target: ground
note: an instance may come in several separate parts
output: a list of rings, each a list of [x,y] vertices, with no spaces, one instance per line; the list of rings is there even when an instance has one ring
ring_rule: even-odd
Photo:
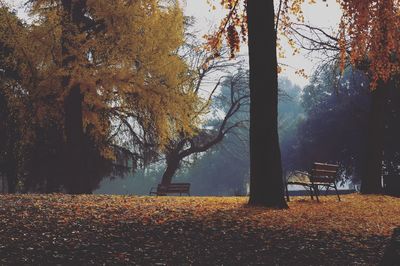
[[[134,264],[173,265],[244,265],[248,264],[277,265],[375,265],[379,263],[394,228],[400,226],[400,199],[386,196],[365,196],[354,194],[343,196],[341,202],[337,202],[335,196],[322,197],[320,204],[305,197],[294,197],[287,210],[275,210],[246,206],[247,197],[147,197],[125,196],[75,196],[56,194],[52,195],[0,195],[0,265],[46,265],[50,264],[71,265],[130,265]]]

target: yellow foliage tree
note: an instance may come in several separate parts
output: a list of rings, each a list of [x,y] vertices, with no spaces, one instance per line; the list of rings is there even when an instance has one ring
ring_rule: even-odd
[[[107,135],[109,119],[101,120],[100,113],[113,114],[107,110],[117,110],[123,113],[135,113],[144,118],[145,124],[153,123],[161,144],[178,128],[185,127],[189,124],[186,117],[196,99],[188,97],[185,92],[184,79],[187,71],[186,64],[174,51],[183,43],[183,14],[177,3],[163,8],[159,0],[126,2],[127,1],[84,1],[85,11],[79,25],[68,26],[67,36],[62,36],[63,6],[55,1],[37,0],[31,7],[31,16],[37,16],[29,38],[38,40],[37,46],[30,45],[31,56],[37,59],[42,58],[48,63],[40,69],[41,79],[37,91],[42,97],[57,91],[58,100],[62,102],[74,86],[79,85],[83,98],[83,112],[85,129],[90,124],[94,125],[96,135]],[[71,77],[67,87],[62,87],[60,82],[66,73]],[[73,57],[74,62],[66,66],[62,66],[61,58]],[[68,54],[62,55],[62,38],[66,38]]]
[[[155,138],[157,146],[162,148],[178,132],[192,133],[196,127],[191,118],[192,111],[197,108],[198,97],[189,90],[188,66],[177,52],[183,41],[183,14],[178,2],[157,0],[124,1],[90,0],[36,0],[27,5],[32,22],[21,27],[8,15],[4,14],[1,19],[8,31],[13,32],[7,36],[0,35],[2,42],[15,49],[13,57],[23,60],[19,85],[30,98],[32,122],[39,125],[59,124],[63,130],[67,146],[67,161],[75,156],[75,162],[84,167],[83,143],[87,137],[94,141],[104,157],[113,158],[113,137],[118,136],[118,120],[124,120],[139,132],[146,132]]]

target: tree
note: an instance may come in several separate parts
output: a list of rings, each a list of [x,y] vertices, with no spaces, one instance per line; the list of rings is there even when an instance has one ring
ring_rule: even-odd
[[[256,205],[261,205],[269,207],[282,208],[287,207],[284,197],[281,158],[278,133],[278,81],[277,72],[278,70],[276,48],[276,35],[274,5],[273,1],[266,1],[248,0],[247,11],[248,16],[249,46],[250,74],[250,93],[251,97],[250,116],[250,197],[249,204]]]
[[[275,21],[274,1],[268,1],[246,0],[242,12],[238,0],[227,0],[221,2],[229,11],[227,17],[222,21],[218,32],[213,36],[208,37],[209,46],[218,50],[221,46],[221,40],[224,33],[231,48],[232,57],[239,50],[240,44],[240,37],[236,28],[239,27],[242,39],[246,41],[247,31],[248,36],[250,71],[250,185],[250,195],[249,204],[277,208],[288,208],[284,198],[284,191],[278,131],[278,84],[277,43],[277,29]]]
[[[282,144],[282,153],[285,154],[283,161],[286,171],[301,170],[308,171],[313,160],[340,164],[343,172],[342,177],[353,178],[354,183],[359,183],[362,173],[363,156],[365,147],[368,115],[368,111],[370,104],[370,97],[368,79],[364,73],[350,68],[346,69],[342,76],[337,75],[341,71],[335,66],[330,66],[321,71],[315,72],[309,83],[303,90],[301,98],[301,104],[304,110],[303,116],[296,125],[288,144]]]
[[[19,180],[19,175],[22,171],[23,166],[25,162],[23,154],[26,152],[27,145],[25,139],[24,128],[29,128],[29,123],[22,108],[25,98],[22,91],[18,86],[22,78],[23,70],[26,66],[22,58],[18,57],[16,53],[16,49],[3,40],[11,38],[13,33],[9,26],[10,24],[22,31],[24,30],[23,24],[14,13],[5,8],[0,6],[0,100],[0,175],[2,179],[2,187],[4,192],[7,186],[7,193],[15,193]]]
[[[137,148],[128,145],[127,134],[134,138],[140,134],[152,137],[157,148],[162,148],[173,135],[182,131],[188,134],[194,130],[190,115],[199,101],[195,95],[186,92],[187,86],[187,65],[177,53],[177,49],[183,44],[183,18],[182,11],[178,4],[155,0],[130,2],[120,1],[63,0],[59,1],[37,0],[29,2],[28,8],[34,23],[16,27],[8,15],[3,17],[5,24],[13,34],[0,40],[14,49],[13,58],[22,60],[23,64],[21,79],[15,87],[21,88],[28,100],[22,108],[31,115],[30,141],[32,150],[30,154],[44,159],[29,164],[28,180],[34,181],[36,175],[42,186],[51,183],[49,172],[43,180],[43,170],[48,165],[48,158],[57,158],[57,164],[62,166],[63,180],[52,183],[59,189],[63,188],[72,193],[89,193],[98,179],[98,165],[104,165],[120,156],[117,150],[125,152],[136,159],[142,155],[136,153]],[[46,150],[39,150],[44,146],[38,144],[45,144]]]
[[[361,190],[362,193],[371,194],[382,192],[381,179],[384,141],[385,121],[386,120],[384,111],[389,93],[390,87],[394,87],[394,77],[398,75],[399,71],[399,62],[400,48],[397,41],[399,37],[398,27],[400,24],[400,18],[398,15],[400,2],[396,0],[385,1],[381,0],[374,0],[367,3],[360,1],[343,1],[342,5],[344,12],[342,24],[342,36],[347,34],[351,41],[351,50],[350,59],[353,64],[360,64],[360,61],[368,69],[372,82],[372,88],[376,90],[372,92],[372,107],[370,116],[370,120],[368,144],[368,150],[366,155],[364,175]]]
[[[2,179],[5,178],[7,182],[8,193],[15,193],[18,180],[18,159],[19,137],[19,133],[18,128],[16,124],[17,120],[11,109],[6,96],[0,90],[0,139],[2,140],[0,146],[0,175]],[[4,181],[3,183],[3,190],[4,188]]]
[[[61,5],[63,14],[61,18],[61,66],[65,73],[62,78],[61,85],[67,91],[64,101],[64,123],[66,143],[65,160],[65,168],[67,176],[67,188],[70,193],[90,193],[90,188],[82,184],[85,179],[85,161],[86,161],[84,148],[85,144],[84,137],[83,112],[82,108],[84,97],[80,83],[73,84],[71,81],[72,77],[70,73],[80,59],[77,54],[77,50],[83,49],[78,43],[74,42],[73,38],[77,38],[78,35],[84,33],[82,28],[85,24],[85,14],[87,11],[86,0],[73,1],[71,0],[62,0]]]
[[[366,1],[350,1],[344,0],[340,2],[343,12],[338,36],[333,36],[320,29],[310,26],[305,26],[314,34],[319,33],[317,38],[312,39],[303,35],[307,39],[314,43],[313,50],[341,51],[339,57],[342,71],[349,61],[355,68],[366,72],[371,81],[371,108],[369,117],[368,136],[366,144],[366,150],[363,167],[361,192],[365,194],[382,193],[382,180],[384,154],[385,124],[388,114],[385,110],[389,100],[391,87],[396,87],[394,81],[398,73],[400,47],[397,42],[399,35],[398,28],[400,21],[398,14],[400,2],[396,0],[386,1],[380,0]],[[298,30],[293,30],[298,34]]]
[[[398,137],[400,134],[400,89],[396,80],[394,86],[389,89],[388,94],[388,99],[385,110],[385,127],[384,150],[384,192],[396,196],[400,196],[400,167],[399,169],[400,161],[400,140]]]
[[[397,42],[399,33],[400,18],[398,14],[400,3],[396,0],[375,0],[366,2],[361,0],[353,1],[344,0],[340,1],[343,11],[342,20],[340,26],[340,35],[336,38],[328,38],[336,41],[340,50],[340,63],[343,71],[348,60],[354,65],[369,72],[371,79],[371,88],[386,91],[389,78],[398,74],[398,62],[400,47]],[[386,93],[374,92],[372,101],[378,103],[372,104],[370,133],[366,163],[362,189],[362,193],[379,193],[382,189],[380,184],[382,164],[382,129],[381,122],[384,118],[379,116]],[[235,27],[246,25],[243,21],[245,16],[240,16],[237,11],[238,1],[226,0],[221,3],[230,10],[228,16],[222,21],[220,31],[213,37],[209,38],[209,42],[212,47],[220,46],[222,34],[226,32],[228,41],[234,52],[238,50],[239,37]],[[290,13],[294,14],[299,22],[305,21],[300,8],[304,1],[293,1],[285,0],[280,2],[279,9],[285,11],[277,15],[283,22],[279,28],[285,30],[291,27]],[[265,5],[261,12],[269,13]],[[252,18],[249,11],[249,27]],[[322,34],[329,37],[325,32],[320,30]],[[327,48],[332,49],[329,42]]]
[[[220,110],[224,113],[224,117],[220,120],[214,119],[213,125],[199,128],[193,136],[188,136],[183,132],[174,139],[171,139],[164,152],[166,161],[166,168],[162,177],[161,184],[166,185],[170,184],[173,177],[184,159],[195,154],[205,152],[214,146],[222,142],[225,136],[244,124],[246,121],[239,120],[239,121],[233,119],[236,114],[245,106],[248,100],[249,96],[247,92],[247,74],[245,70],[240,70],[233,75],[226,77],[222,76],[211,91],[204,105],[200,107],[199,111],[194,114],[193,121],[198,120],[205,115],[205,111],[217,100],[214,94],[221,84],[223,88],[228,88],[229,94],[227,98],[228,106],[225,110]],[[201,64],[199,76],[193,89],[198,93],[202,83],[209,73],[235,65],[223,60],[210,60],[206,57],[207,62]],[[206,67],[203,65],[207,63]]]
[[[205,154],[199,158],[196,158],[192,167],[181,174],[187,177],[193,185],[193,193],[197,193],[201,195],[235,195],[246,195],[248,187],[250,163],[249,152],[249,104],[241,104],[241,107],[230,120],[232,125],[240,121],[240,126],[235,128],[224,137],[220,144],[213,147]],[[218,107],[226,112],[230,109],[231,105],[230,97],[231,91],[229,84],[222,87],[221,93],[217,98]],[[247,74],[244,83],[245,91],[249,90]],[[221,121],[210,121],[210,126],[218,125]]]

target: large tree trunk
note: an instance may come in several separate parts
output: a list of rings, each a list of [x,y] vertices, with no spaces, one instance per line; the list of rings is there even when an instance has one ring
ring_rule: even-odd
[[[384,143],[385,119],[385,112],[387,89],[388,83],[379,82],[377,87],[371,94],[371,108],[369,118],[368,135],[364,165],[363,169],[364,169],[362,177],[361,192],[363,194],[377,194],[382,192],[382,184],[381,180],[382,172],[382,166]]]
[[[86,177],[84,168],[85,164],[84,148],[83,115],[82,109],[83,97],[81,90],[80,85],[74,85],[69,89],[71,77],[67,75],[63,77],[62,84],[69,92],[64,102],[65,127],[66,147],[65,169],[66,173],[67,192],[75,194],[85,193],[87,190],[83,184]],[[70,69],[76,62],[77,58],[70,49],[72,44],[70,35],[79,34],[79,24],[84,15],[85,1],[83,0],[74,1],[70,0],[63,0],[62,3],[65,14],[62,22],[63,26],[62,39],[62,53],[63,57],[62,66],[66,69]]]
[[[387,98],[387,109],[385,113],[386,115],[385,135],[384,154],[384,158],[386,165],[385,174],[388,174],[384,178],[384,193],[395,196],[400,196],[400,170],[398,167],[400,164],[400,138],[399,140],[400,132],[400,93],[399,78],[396,75],[394,85],[389,88]]]
[[[85,183],[83,179],[88,178],[84,174],[85,170],[84,165],[85,160],[84,155],[84,139],[82,115],[82,105],[83,97],[78,86],[72,89],[65,100],[64,108],[65,112],[65,123],[66,145],[67,160],[68,182],[69,186],[68,187],[69,193],[78,194],[87,192],[83,185]]]
[[[248,0],[247,10],[248,14],[249,44],[250,72],[250,95],[251,99],[250,116],[250,195],[249,204],[277,208],[288,208],[284,198],[284,187],[282,175],[281,155],[279,144],[277,116],[278,96],[276,41],[275,21],[274,10],[274,4],[272,0]]]

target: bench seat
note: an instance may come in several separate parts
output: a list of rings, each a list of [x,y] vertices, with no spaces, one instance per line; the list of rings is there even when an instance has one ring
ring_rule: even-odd
[[[149,193],[149,195],[165,196],[165,195],[170,194],[178,194],[180,195],[185,194],[189,196],[190,196],[190,183],[172,183],[168,185],[166,185],[158,184],[156,188],[152,187]]]

